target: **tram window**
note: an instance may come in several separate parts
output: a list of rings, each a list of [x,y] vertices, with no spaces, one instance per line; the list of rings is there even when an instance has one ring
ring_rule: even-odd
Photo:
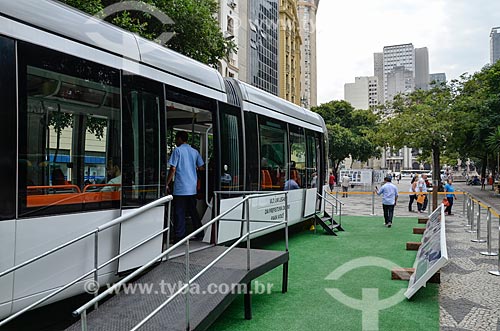
[[[310,187],[311,183],[310,181],[312,178],[310,172],[306,178],[306,145],[304,133],[304,129],[300,127],[289,125],[290,135],[290,178],[294,180],[301,188]]]
[[[163,88],[162,84],[129,74],[125,74],[122,79],[123,93],[123,136],[128,138],[123,140],[123,206],[134,207],[143,205],[160,197],[160,111],[163,107],[159,104],[163,98]]]
[[[310,182],[311,181],[315,173],[316,177],[316,185],[319,185],[319,179],[320,177],[318,171],[318,147],[316,142],[315,133],[311,131],[307,131],[307,137],[306,135],[307,143],[307,176]]]
[[[241,114],[240,109],[226,104],[221,103],[219,108],[220,112],[220,146],[221,156],[220,179],[220,184],[221,190],[228,191],[241,191],[243,188],[243,178],[242,145]]]
[[[120,208],[121,185],[120,102],[119,71],[92,62],[19,41],[18,46],[19,64],[19,215],[23,217],[109,208]],[[106,164],[113,159],[114,171],[106,174]],[[106,184],[114,177],[113,184]]]
[[[288,177],[287,172],[288,155],[287,140],[287,132],[286,125],[279,122],[269,120],[264,117],[259,117],[260,154],[261,182],[261,189],[266,190],[282,190],[284,186],[285,181]]]

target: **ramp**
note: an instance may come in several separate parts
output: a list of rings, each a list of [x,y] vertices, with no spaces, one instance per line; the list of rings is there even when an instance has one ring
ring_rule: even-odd
[[[189,313],[190,319],[190,325],[186,326],[186,307],[185,296],[181,295],[177,297],[146,324],[140,330],[173,330],[177,331],[194,330],[204,330],[209,327],[236,297],[238,284],[248,284],[257,277],[279,266],[284,264],[282,291],[286,292],[288,252],[251,249],[251,270],[247,270],[246,259],[248,250],[241,248],[236,248],[199,278],[191,288],[189,297],[190,303]],[[185,256],[178,256],[160,264],[149,272],[130,284],[119,293],[100,305],[98,310],[90,312],[87,317],[88,330],[113,331],[122,331],[131,329],[165,301],[184,284],[186,277]],[[193,277],[228,248],[220,246],[214,246],[189,254],[190,277]],[[250,294],[246,294],[245,307],[245,316],[251,319]],[[83,330],[79,321],[65,330],[72,331],[78,331]]]

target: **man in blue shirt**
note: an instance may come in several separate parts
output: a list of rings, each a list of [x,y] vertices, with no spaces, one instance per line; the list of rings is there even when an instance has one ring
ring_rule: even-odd
[[[454,195],[455,190],[454,186],[452,184],[452,180],[450,179],[448,179],[448,181],[446,185],[444,187],[445,191],[447,192],[446,197],[449,203],[449,204],[445,209],[445,213],[448,215],[453,215],[451,212],[452,207],[453,205],[455,194]]]
[[[398,194],[398,190],[396,186],[392,182],[392,177],[388,176],[384,178],[384,184],[378,191],[378,193],[376,189],[375,192],[379,195],[383,195],[382,200],[384,214],[385,224],[386,227],[391,227],[394,213],[394,208],[397,202]]]
[[[173,195],[174,197],[174,221],[176,238],[175,242],[185,237],[186,233],[185,215],[186,211],[190,214],[193,224],[194,231],[201,226],[201,221],[196,209],[197,177],[196,171],[204,165],[204,163],[198,151],[193,148],[187,143],[188,139],[188,134],[184,131],[177,131],[175,141],[176,146],[169,160],[170,168],[169,174],[167,180],[167,190],[175,175]],[[198,239],[204,238],[202,232],[195,237]]]

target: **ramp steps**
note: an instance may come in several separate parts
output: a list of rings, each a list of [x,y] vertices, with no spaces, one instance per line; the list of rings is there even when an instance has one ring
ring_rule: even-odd
[[[179,295],[146,324],[140,330],[171,330],[175,331],[196,330],[206,330],[241,292],[235,289],[243,288],[237,284],[250,284],[253,279],[283,264],[285,273],[289,257],[288,252],[279,251],[251,250],[251,268],[247,271],[246,262],[247,250],[242,248],[236,248],[199,278],[190,288],[189,305],[190,326],[186,326],[186,303],[184,295]],[[140,278],[127,286],[124,290],[99,306],[98,310],[93,311],[88,314],[88,330],[97,330],[122,331],[131,329],[178,290],[186,280],[186,274],[185,257],[181,256],[162,263]],[[193,277],[224,251],[226,247],[215,246],[190,254],[190,277]],[[71,331],[82,331],[80,320],[66,330]],[[287,279],[283,278],[283,289],[285,289]],[[245,307],[245,311],[249,311],[251,316],[250,307]],[[130,291],[135,287],[135,292]]]
[[[328,235],[338,236],[336,235],[338,234],[334,231],[335,229],[339,231],[344,231],[344,230],[341,225],[336,222],[327,212],[322,213],[324,214],[319,213],[315,214],[315,219],[316,223],[319,223]]]

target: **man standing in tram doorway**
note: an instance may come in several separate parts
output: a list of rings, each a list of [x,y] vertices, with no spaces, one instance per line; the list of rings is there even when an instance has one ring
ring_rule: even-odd
[[[169,174],[167,180],[167,192],[169,189],[169,185],[175,176],[173,195],[174,210],[175,242],[183,239],[186,235],[186,223],[185,221],[186,211],[190,214],[192,221],[193,231],[201,227],[201,222],[196,207],[197,181],[197,169],[200,169],[204,164],[201,156],[198,151],[187,144],[188,138],[187,132],[183,131],[176,132],[175,142],[176,146],[169,160],[170,168]],[[196,234],[196,239],[203,239],[203,233]]]

